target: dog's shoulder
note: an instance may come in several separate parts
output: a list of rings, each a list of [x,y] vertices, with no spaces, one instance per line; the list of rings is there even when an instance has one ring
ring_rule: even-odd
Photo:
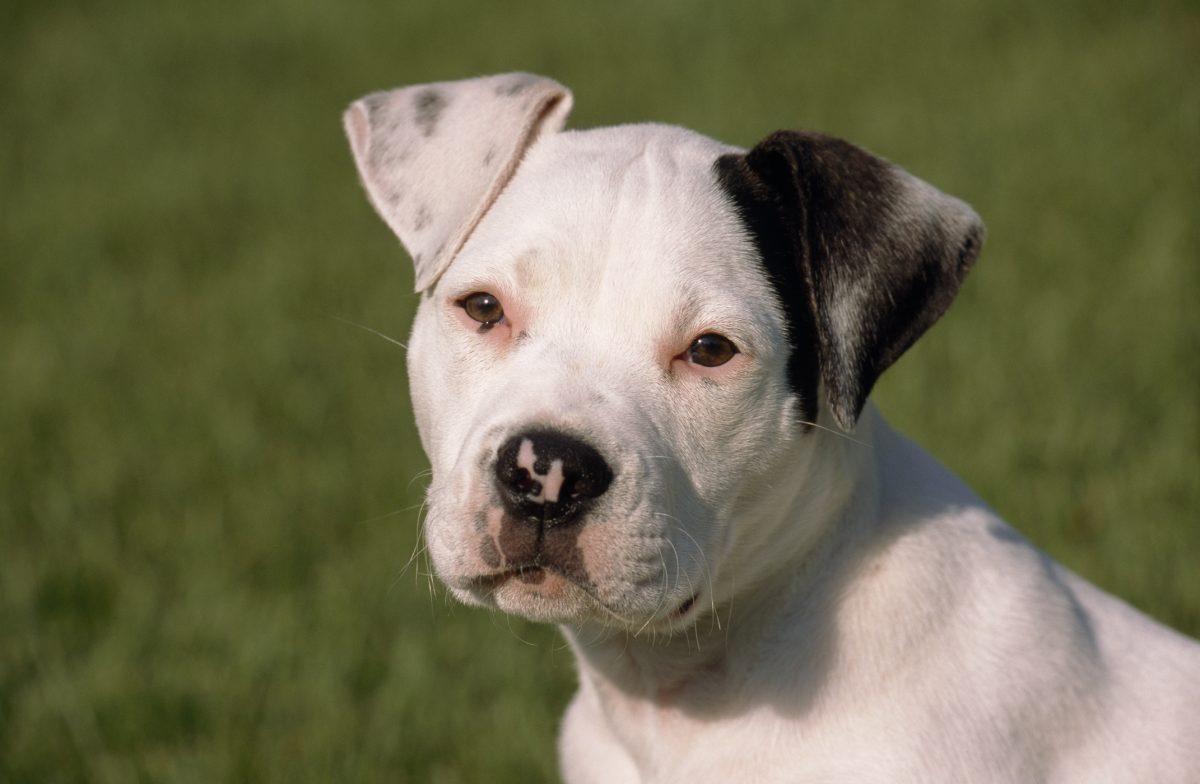
[[[907,661],[923,681],[910,683],[908,712],[947,719],[935,734],[984,751],[992,747],[1007,761],[1056,780],[1142,780],[1152,770],[1157,781],[1195,780],[1200,728],[1200,644],[1160,624],[1057,563],[998,516],[953,475],[907,439],[889,432],[878,443],[883,501],[877,539],[867,549],[855,583],[853,626],[883,628],[887,616],[906,618],[873,635],[875,643],[891,638],[878,663],[903,670]],[[971,740],[971,733],[982,731],[1009,738],[1003,748]],[[964,736],[966,716],[976,726]]]

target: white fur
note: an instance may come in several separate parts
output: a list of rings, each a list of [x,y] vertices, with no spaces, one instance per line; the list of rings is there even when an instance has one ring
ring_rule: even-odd
[[[580,664],[580,689],[562,726],[562,766],[568,782],[967,782],[1200,782],[1200,647],[1075,577],[1025,541],[934,460],[889,428],[869,403],[852,438],[822,419],[806,430],[785,381],[786,329],[774,292],[758,270],[757,251],[714,180],[711,162],[728,148],[684,129],[643,125],[541,135],[421,303],[410,342],[409,363],[416,417],[433,470],[426,534],[436,571],[459,599],[561,624]],[[579,526],[577,546],[592,582],[586,587],[553,575],[536,586],[513,578],[482,586],[476,578],[490,572],[481,542],[495,542],[501,514],[493,499],[491,465],[500,443],[529,425],[566,429],[593,444],[613,466],[613,484]],[[740,347],[735,364],[708,376],[677,358],[703,332],[720,332]],[[510,321],[487,332],[476,331],[456,303],[479,290],[498,296]]]

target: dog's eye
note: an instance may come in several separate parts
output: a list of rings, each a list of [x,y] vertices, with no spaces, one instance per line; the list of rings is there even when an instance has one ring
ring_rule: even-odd
[[[458,303],[473,320],[487,326],[491,326],[501,321],[504,316],[503,308],[498,298],[488,292],[478,292],[469,295],[461,300]]]
[[[690,347],[687,353],[688,360],[695,364],[707,367],[716,367],[727,363],[738,351],[737,347],[727,338],[715,333],[708,333],[698,336]]]

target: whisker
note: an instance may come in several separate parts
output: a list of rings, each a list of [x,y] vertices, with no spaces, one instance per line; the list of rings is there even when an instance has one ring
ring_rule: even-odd
[[[420,508],[423,504],[415,504],[388,512],[380,515],[355,521],[355,525],[364,525],[380,521],[389,518],[404,514]]]
[[[712,573],[706,554],[698,541],[686,528],[680,525],[679,530],[692,541],[696,548],[696,552],[700,555],[701,563],[705,573],[710,601],[710,609],[714,617],[716,617],[715,596],[715,592]],[[716,618],[717,628],[720,629],[720,623],[719,618]]]
[[[406,486],[406,490],[411,489],[412,485],[419,480],[425,477],[432,477],[432,468],[419,472],[413,476]]]
[[[798,420],[799,424],[807,425],[827,432],[869,449],[874,447],[870,444],[856,439],[841,431],[818,424],[818,423],[805,420]]]
[[[668,591],[668,572],[663,553],[660,547],[658,552],[662,566],[662,570],[663,580],[658,603],[654,609],[649,613],[645,622],[632,634],[635,638],[643,632],[653,621],[655,617],[665,604]],[[651,644],[653,644],[654,636],[652,630],[652,637]]]
[[[694,597],[696,593],[689,572],[677,565],[677,573],[676,582],[678,585],[678,572],[681,572],[687,581],[689,595]],[[685,628],[684,631],[686,643],[689,651],[691,650],[691,641],[689,628]],[[679,564],[679,556],[678,551],[674,543],[668,539],[668,542],[675,553],[677,564]],[[697,652],[700,648],[699,633],[697,629],[696,634]]]
[[[419,504],[417,516],[418,520],[417,534],[410,557],[401,570],[400,574],[401,578],[407,571],[422,554],[426,554],[428,550],[428,545],[424,535],[423,516],[426,510],[428,503],[427,498]],[[418,576],[420,571],[418,568],[417,572]]]
[[[375,335],[397,346],[406,351],[408,350],[405,344],[377,330],[362,324],[334,315],[329,315],[330,318],[348,325],[356,327]]]
[[[536,643],[527,640],[521,637],[512,626],[512,617],[509,613],[504,613],[509,633],[515,639],[519,642],[530,647],[537,647]]]

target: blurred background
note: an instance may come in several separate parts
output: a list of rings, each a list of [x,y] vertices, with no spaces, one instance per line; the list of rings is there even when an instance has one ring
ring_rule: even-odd
[[[1200,634],[1200,257],[1200,12],[1194,2],[715,2],[339,3],[4,0],[0,20],[0,774],[3,782],[554,781],[556,725],[574,684],[573,663],[554,630],[452,605],[416,553],[426,466],[411,422],[401,350],[353,323],[404,340],[415,301],[410,262],[362,196],[338,119],[351,99],[386,87],[520,69],[551,75],[576,91],[573,127],[651,120],[682,124],[744,147],[781,126],[821,130],[854,140],[974,204],[990,228],[987,248],[951,313],[888,374],[874,397],[893,423],[927,446],[1031,539],[1075,570],[1168,624]]]

